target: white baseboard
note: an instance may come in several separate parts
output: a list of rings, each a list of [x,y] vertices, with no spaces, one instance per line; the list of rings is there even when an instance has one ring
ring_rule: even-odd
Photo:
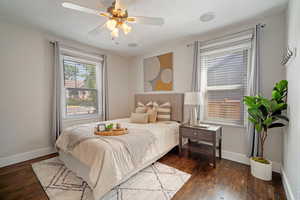
[[[292,194],[292,190],[287,177],[285,172],[282,168],[281,172],[282,176],[282,181],[284,189],[286,193],[287,197],[288,200],[296,200],[296,199],[293,193]]]
[[[248,165],[250,165],[250,162],[249,157],[248,157],[244,154],[222,150],[222,158],[237,162],[242,163]],[[272,170],[275,172],[280,173],[281,171],[281,164],[277,162],[272,161]],[[218,157],[218,154],[217,155]]]
[[[43,148],[32,151],[22,153],[6,157],[0,157],[0,167],[3,167],[17,163],[25,161],[39,157],[53,153],[57,152],[56,151],[53,147],[46,147],[48,148]]]

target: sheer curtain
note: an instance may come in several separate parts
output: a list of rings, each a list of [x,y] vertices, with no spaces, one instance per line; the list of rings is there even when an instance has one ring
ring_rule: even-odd
[[[191,91],[194,92],[200,92],[200,52],[199,45],[200,45],[199,41],[195,41],[193,45],[194,49],[193,50],[193,63],[192,80]],[[200,112],[202,108],[200,107],[202,106],[197,106],[197,120],[201,119],[200,118]],[[191,112],[191,110],[188,111]]]
[[[261,82],[260,78],[261,70],[261,41],[263,25],[259,24],[255,27],[253,42],[252,53],[252,59],[250,68],[248,72],[248,85],[247,96],[254,96],[260,94],[261,90]],[[247,149],[247,153],[249,157],[254,156],[258,156],[259,152],[259,137],[253,125],[250,121],[247,121],[247,130],[246,139]]]
[[[192,80],[192,82],[191,91],[198,92],[200,91],[200,76],[199,71],[200,73],[199,66],[200,62],[199,57],[199,41],[195,41],[193,47],[194,47],[193,62]]]
[[[107,69],[107,56],[103,55],[102,66],[102,74],[101,72],[102,80],[102,88],[101,86],[102,93],[101,97],[102,97],[101,105],[102,115],[102,120],[104,120],[104,121],[109,119],[109,109],[108,92],[108,86]]]
[[[53,90],[53,101],[52,105],[53,107],[51,131],[54,143],[59,136],[62,130],[62,120],[61,101],[61,89],[62,71],[60,61],[60,46],[59,42],[55,42],[53,43],[54,51],[54,71]]]

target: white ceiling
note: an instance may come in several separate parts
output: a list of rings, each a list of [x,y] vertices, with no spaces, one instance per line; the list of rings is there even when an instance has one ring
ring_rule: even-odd
[[[262,14],[284,7],[288,0],[125,0],[130,2],[128,10],[130,16],[138,16],[161,17],[165,18],[165,24],[161,27],[157,27],[133,24],[133,31],[126,36],[120,36],[118,40],[119,45],[112,41],[108,31],[104,31],[97,35],[89,35],[88,32],[100,24],[104,23],[105,18],[82,13],[64,8],[60,5],[65,0],[0,0],[0,16],[8,17],[21,22],[37,26],[51,33],[104,49],[112,50],[122,54],[131,55],[140,54],[144,50],[155,45],[159,46],[162,42],[167,41],[181,37],[198,34],[227,25],[247,20]],[[67,1],[94,8],[100,8],[108,5],[114,0],[69,0]],[[199,20],[200,16],[208,12],[215,12],[216,18],[212,21],[204,23]],[[128,43],[138,43],[139,47],[128,47]]]

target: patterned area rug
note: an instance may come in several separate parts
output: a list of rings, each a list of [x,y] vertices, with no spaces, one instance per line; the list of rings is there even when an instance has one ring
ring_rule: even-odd
[[[181,171],[163,164],[156,162],[138,173],[125,182],[116,187],[104,196],[102,200],[170,200],[174,195],[190,177],[190,174]],[[68,170],[60,160],[56,157],[33,164],[32,167],[39,180],[47,194],[50,200],[94,200],[90,187],[80,178],[75,175],[72,171]]]

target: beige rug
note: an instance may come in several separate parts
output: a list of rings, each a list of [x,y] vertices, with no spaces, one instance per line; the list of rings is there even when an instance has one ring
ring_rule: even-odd
[[[190,174],[181,171],[163,164],[156,162],[138,173],[125,182],[114,188],[114,189],[104,196],[102,200],[170,200],[174,195],[184,184],[190,177]],[[32,167],[50,200],[93,200],[93,199],[90,187],[80,178],[75,175],[72,171],[68,170],[60,160],[56,157],[51,159],[46,160],[33,164]]]

